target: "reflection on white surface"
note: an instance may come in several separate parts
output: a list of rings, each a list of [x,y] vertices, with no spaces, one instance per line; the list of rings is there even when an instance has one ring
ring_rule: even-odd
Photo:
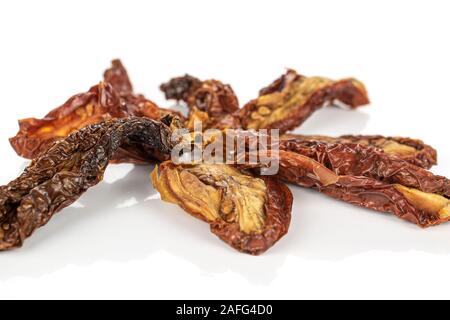
[[[445,240],[450,232],[450,224],[423,230],[389,215],[380,214],[343,203],[312,191],[291,186],[295,198],[290,233],[263,256],[254,257],[238,253],[210,233],[208,225],[189,216],[176,206],[162,202],[150,183],[149,174],[153,167],[149,166],[115,165],[108,168],[104,181],[81,197],[78,202],[53,218],[48,225],[40,229],[26,241],[23,248],[0,254],[0,281],[18,276],[37,277],[54,272],[69,265],[88,266],[100,261],[119,261],[144,260],[160,250],[193,264],[206,274],[224,273],[230,271],[241,275],[251,283],[259,285],[269,285],[287,258],[293,256],[309,259],[338,260],[374,250],[397,252],[416,250],[437,254],[450,254],[450,248]],[[369,117],[363,113],[332,109],[318,114],[308,122],[316,131],[325,133],[331,116],[343,128],[352,124],[352,128],[362,130]],[[309,132],[307,124],[302,132]]]
[[[283,262],[282,252],[269,254],[263,257],[253,257],[237,253],[210,233],[208,225],[189,216],[176,206],[162,202],[150,183],[149,176],[152,166],[143,166],[118,165],[109,167],[104,182],[88,191],[78,202],[79,206],[66,208],[62,213],[55,216],[48,225],[40,229],[26,241],[24,246],[17,250],[2,253],[0,261],[0,281],[16,276],[26,276],[37,277],[57,270],[70,264],[81,265],[89,265],[102,260],[127,261],[147,258],[154,252],[162,250],[191,262],[206,272],[216,273],[230,270],[241,274],[251,281],[258,283],[266,283],[276,275],[276,271]],[[113,182],[114,175],[122,177]],[[124,203],[131,204],[124,207]]]

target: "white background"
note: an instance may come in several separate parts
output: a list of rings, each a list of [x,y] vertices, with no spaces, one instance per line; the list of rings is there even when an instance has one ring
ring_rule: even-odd
[[[0,1],[0,146],[1,158],[0,183],[5,184],[19,174],[27,162],[15,155],[7,140],[17,132],[17,118],[40,117],[75,93],[82,92],[98,82],[112,58],[121,57],[137,89],[162,106],[171,106],[158,90],[158,85],[169,78],[188,72],[203,79],[216,78],[232,84],[242,103],[256,96],[257,91],[290,67],[306,75],[320,75],[335,78],[355,76],[368,86],[372,104],[355,112],[329,108],[319,111],[300,128],[298,132],[335,135],[351,133],[401,135],[421,138],[439,150],[439,163],[434,172],[450,177],[449,121],[450,27],[450,6],[448,1],[222,1]],[[192,218],[173,205],[162,203],[149,182],[150,167],[109,166],[104,182],[88,191],[76,205],[63,211],[30,238],[21,249],[0,254],[0,298],[382,298],[450,298],[450,223],[424,231],[395,217],[353,207],[308,190],[292,187],[295,199],[290,233],[263,256],[255,257],[239,254],[211,234],[207,225]]]

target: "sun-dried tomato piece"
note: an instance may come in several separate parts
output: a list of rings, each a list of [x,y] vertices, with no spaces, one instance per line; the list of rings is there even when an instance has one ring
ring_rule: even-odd
[[[164,92],[167,99],[173,99],[185,102],[189,108],[189,123],[193,123],[193,121],[199,118],[203,119],[203,125],[204,129],[211,128],[221,129],[230,128],[241,128],[239,116],[235,112],[239,110],[239,105],[238,100],[231,86],[223,83],[217,80],[210,80],[202,81],[189,75],[180,77],[176,77],[161,85],[160,89]]]
[[[421,227],[427,227],[450,221],[450,202],[448,195],[428,192],[402,185],[398,183],[391,183],[370,177],[351,175],[338,175],[325,165],[309,157],[295,152],[282,150],[279,154],[280,158],[280,168],[277,177],[285,181],[309,188],[314,188],[323,193],[346,202],[378,211],[391,213],[403,219],[414,223]],[[421,180],[418,176],[418,186],[426,190],[421,184]],[[318,159],[327,164],[326,157]],[[346,172],[350,172],[354,169],[349,168]]]
[[[246,129],[279,129],[281,133],[291,130],[303,123],[312,113],[327,103],[337,100],[347,105],[352,108],[356,108],[369,103],[367,92],[363,84],[355,79],[347,79],[336,81],[321,77],[306,77],[298,74],[293,70],[288,70],[286,74],[276,80],[266,88],[262,89],[258,98],[247,103],[240,111],[239,116],[242,122],[242,127]]]
[[[162,154],[169,154],[172,147],[170,139],[171,132],[170,128],[161,122],[143,118],[131,117],[127,118],[112,120],[92,125],[75,132],[55,144],[44,154],[32,161],[21,176],[7,185],[0,188],[0,250],[6,250],[21,246],[24,240],[32,234],[34,230],[46,224],[55,213],[68,206],[75,201],[88,189],[101,181],[105,170],[110,160],[123,144],[137,143],[146,145],[149,149],[157,151]]]
[[[119,95],[124,96],[133,95],[133,87],[127,72],[125,68],[120,60],[116,59],[111,62],[111,67],[104,72],[104,81],[112,85],[112,86],[116,91]]]
[[[133,93],[133,88],[127,72],[120,60],[113,60],[110,68],[105,71],[104,76],[104,82],[109,83],[120,96],[123,99],[121,100],[124,116],[135,116],[144,117],[152,119],[158,119],[163,117],[168,114],[177,116],[181,119],[185,118],[179,113],[175,111],[158,107],[155,103],[149,100],[145,96]]]
[[[284,150],[291,151],[304,155],[321,163],[339,175],[345,175],[364,176],[374,178],[387,183],[397,183],[409,187],[415,188],[425,192],[434,193],[450,197],[450,181],[446,178],[441,176],[437,176],[422,168],[405,161],[397,156],[381,151],[377,148],[360,144],[348,143],[338,143],[330,144],[314,141],[288,140],[280,142],[280,148]]]
[[[450,220],[450,199],[433,193],[426,193],[416,189],[410,188],[397,184],[389,184],[377,180],[364,177],[346,176],[341,176],[336,184],[319,189],[323,193],[340,200],[359,206],[383,212],[390,212],[402,219],[415,224],[423,228],[441,224]]]
[[[174,78],[165,83],[160,86],[160,89],[164,92],[167,99],[173,99],[186,102],[190,109],[196,108],[201,111],[206,112],[211,118],[218,118],[232,113],[239,109],[239,105],[238,100],[231,86],[216,80],[210,80],[202,81],[189,75],[185,75],[185,76]]]
[[[239,251],[255,255],[263,253],[288,232],[290,222],[292,203],[292,195],[288,187],[269,177],[257,177],[224,164],[177,165],[169,161],[160,165],[159,172],[157,167],[151,175],[154,186],[160,192],[162,200],[177,204],[190,214],[210,224],[211,231],[224,241]]]
[[[420,140],[401,137],[385,137],[378,135],[346,135],[338,137],[334,137],[315,135],[284,134],[281,138],[284,140],[309,141],[313,141],[329,143],[352,143],[367,146],[372,146],[388,154],[397,156],[403,160],[423,168],[428,169],[437,163],[437,153],[435,149]]]
[[[42,119],[31,118],[19,120],[19,131],[16,136],[10,139],[10,143],[18,155],[26,158],[33,159],[49,148],[55,141],[65,137],[71,133],[88,125],[115,118],[122,118],[130,116],[138,116],[153,119],[159,119],[163,113],[154,103],[139,95],[135,95],[131,93],[132,88],[126,71],[120,61],[114,60],[110,69],[105,72],[105,78],[111,82],[105,81],[91,88],[88,92],[75,95],[61,106],[51,111]]]
[[[202,85],[202,81],[195,77],[186,74],[186,75],[170,79],[168,82],[161,84],[160,89],[165,95],[166,99],[181,101],[188,103],[189,100],[193,101],[191,97],[195,95],[195,93]],[[192,105],[187,105],[190,107]]]

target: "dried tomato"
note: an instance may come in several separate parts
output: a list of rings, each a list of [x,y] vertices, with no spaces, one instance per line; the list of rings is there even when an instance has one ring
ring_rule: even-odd
[[[125,69],[119,60],[113,60],[111,68],[104,73],[105,81],[91,88],[88,92],[75,95],[61,106],[53,110],[42,119],[30,118],[19,121],[19,131],[16,136],[10,139],[10,143],[18,155],[31,159],[37,157],[56,141],[65,137],[71,133],[88,125],[111,119],[133,116],[144,117],[157,120],[166,115],[173,113],[169,110],[159,108],[156,104],[141,95],[132,94],[132,86]],[[115,162],[149,162],[139,149],[131,153],[120,152],[116,156]]]
[[[177,204],[190,214],[210,224],[211,231],[228,244],[239,251],[255,255],[263,253],[288,232],[290,221],[293,198],[289,188],[275,179],[267,177],[256,177],[231,166],[220,164],[177,165],[169,161],[161,164],[151,175],[154,186],[160,193],[163,200]]]
[[[367,92],[363,84],[359,81],[355,79],[346,79],[335,81],[321,77],[307,77],[300,75],[295,70],[288,70],[286,73],[267,87],[261,90],[258,98],[247,103],[239,112],[239,117],[242,123],[242,127],[246,129],[279,129],[281,134],[291,130],[302,124],[312,113],[327,103],[337,100],[347,105],[352,108],[356,108],[369,103]]]
[[[162,154],[169,154],[172,147],[170,139],[171,131],[169,127],[163,123],[153,120],[135,117],[112,120],[88,126],[55,143],[49,150],[34,160],[25,170],[21,176],[7,185],[0,187],[0,250],[5,250],[21,246],[24,240],[32,234],[34,230],[46,224],[55,213],[68,206],[78,199],[84,192],[101,181],[105,170],[109,162],[122,145],[136,143],[146,145],[150,150],[154,150]]]
[[[383,212],[389,212],[403,219],[416,224],[421,227],[427,227],[450,221],[450,201],[448,197],[448,180],[442,177],[433,177],[429,173],[425,178],[417,176],[416,189],[397,183],[386,181],[381,177],[376,178],[365,176],[352,175],[353,168],[349,167],[343,171],[348,174],[340,175],[328,168],[330,164],[327,157],[318,158],[319,162],[314,159],[296,152],[283,150],[279,152],[280,160],[280,169],[276,177],[281,179],[304,187],[313,188],[332,197],[342,200],[355,205]],[[437,185],[429,184],[431,179],[436,179]]]
[[[329,143],[351,143],[374,147],[388,154],[397,156],[398,157],[417,166],[428,169],[437,163],[437,153],[435,149],[420,140],[401,137],[386,137],[378,135],[346,135],[338,137],[334,137],[313,135],[308,136],[296,134],[286,134],[281,137],[284,140],[309,141],[313,141]]]

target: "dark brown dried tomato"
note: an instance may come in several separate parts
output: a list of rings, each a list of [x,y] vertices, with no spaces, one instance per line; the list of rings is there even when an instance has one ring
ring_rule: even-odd
[[[239,251],[255,255],[263,253],[287,233],[290,224],[291,212],[293,197],[288,187],[269,177],[256,177],[248,173],[243,172],[231,166],[218,164],[177,165],[169,161],[161,164],[158,172],[157,167],[151,175],[154,186],[160,192],[162,200],[177,204],[190,214],[210,224],[211,231],[224,241]]]
[[[190,75],[186,74],[186,75],[180,77],[176,77],[171,79],[165,83],[160,85],[160,90],[164,92],[166,99],[172,100],[183,101],[187,103],[191,96],[193,96],[198,89],[202,86],[202,81]]]
[[[216,118],[231,114],[239,109],[239,105],[238,100],[231,86],[216,80],[210,80],[202,81],[189,75],[184,75],[186,76],[174,78],[165,83],[160,86],[160,89],[164,92],[167,99],[172,99],[181,100],[187,103],[190,109],[196,108],[201,111],[206,112],[211,118]]]
[[[403,160],[423,168],[428,169],[437,163],[437,153],[435,149],[420,140],[400,137],[385,137],[378,135],[346,135],[338,137],[334,137],[315,135],[286,134],[281,137],[284,140],[311,141],[330,143],[351,143],[375,147],[381,151],[391,155],[395,155]]]
[[[34,230],[46,224],[55,213],[68,206],[75,201],[88,189],[101,181],[105,170],[110,160],[118,150],[120,146],[135,143],[146,145],[149,149],[157,151],[162,154],[169,154],[172,147],[170,140],[171,129],[161,122],[143,118],[131,117],[127,118],[112,120],[92,125],[73,133],[64,139],[56,143],[45,153],[33,161],[19,178],[0,188],[0,250],[6,250],[21,246],[24,240],[32,234]]]
[[[230,128],[236,128],[240,127],[240,120],[238,116],[234,114],[239,108],[238,99],[230,85],[225,84],[217,80],[210,80],[202,81],[189,75],[174,78],[161,85],[160,89],[164,92],[167,99],[172,99],[184,101],[188,106],[190,111],[189,116],[191,124],[196,119],[200,118],[203,119],[207,118],[204,124],[204,129],[209,128],[215,128],[219,129]]]
[[[333,102],[337,100],[353,108],[355,108],[369,103],[367,92],[363,84],[355,79],[346,79],[338,81],[333,81],[329,79],[320,77],[305,77],[296,73],[294,70],[288,70],[286,74],[276,80],[270,85],[260,91],[260,96],[256,99],[249,102],[239,111],[239,117],[242,123],[242,127],[246,129],[279,129],[281,133],[291,130],[303,123],[312,113],[328,102]]]

